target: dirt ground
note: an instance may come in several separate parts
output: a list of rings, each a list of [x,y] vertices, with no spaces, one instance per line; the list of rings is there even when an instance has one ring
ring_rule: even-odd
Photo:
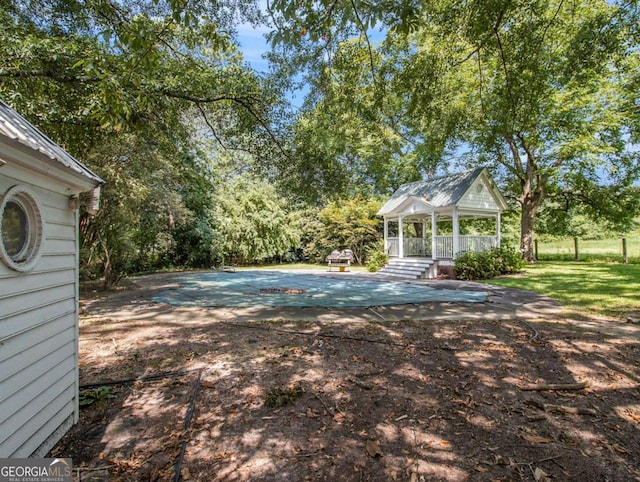
[[[149,302],[152,293],[176,285],[169,276],[151,276],[114,293],[85,293],[80,330],[81,420],[52,451],[52,456],[72,457],[77,480],[318,481],[640,481],[640,326],[613,320],[569,320],[554,303],[525,292],[480,286],[474,289],[491,289],[489,301],[481,304],[431,304],[350,310],[179,308]]]

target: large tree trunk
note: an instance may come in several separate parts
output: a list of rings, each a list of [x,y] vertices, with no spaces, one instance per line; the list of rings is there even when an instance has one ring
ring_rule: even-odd
[[[522,135],[516,135],[517,140],[510,136],[505,136],[512,153],[516,170],[520,178],[520,185],[521,191],[518,199],[521,206],[521,219],[520,248],[524,259],[528,262],[536,262],[534,246],[534,226],[536,213],[544,198],[547,177],[539,172],[537,159],[533,149],[526,141]],[[517,141],[526,154],[526,163],[524,163],[519,151]]]
[[[529,195],[529,197],[524,197],[522,204],[521,218],[520,247],[523,258],[528,262],[535,262],[536,260],[534,246],[534,225],[536,212],[538,207]]]

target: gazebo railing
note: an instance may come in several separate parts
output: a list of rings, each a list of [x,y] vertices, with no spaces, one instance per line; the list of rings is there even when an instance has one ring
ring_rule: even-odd
[[[403,253],[405,257],[431,257],[431,240],[429,237],[426,241],[422,238],[409,238],[405,237],[403,240]],[[399,257],[399,247],[400,243],[399,238],[395,237],[396,238],[387,238],[386,254],[392,257]]]
[[[478,252],[490,249],[490,248],[497,247],[497,236],[468,236],[464,235],[459,237],[459,252]]]
[[[464,252],[468,251],[479,252],[497,246],[497,236],[471,236],[463,235],[458,238],[458,252]],[[432,239],[430,238],[403,238],[403,253],[404,257],[432,257],[432,252],[431,245]],[[435,236],[435,258],[440,259],[453,259],[453,236]],[[398,237],[388,237],[386,245],[386,253],[392,257],[398,257],[400,242]]]
[[[436,255],[434,256],[438,259],[442,259],[453,258],[453,236],[435,236],[435,249]]]

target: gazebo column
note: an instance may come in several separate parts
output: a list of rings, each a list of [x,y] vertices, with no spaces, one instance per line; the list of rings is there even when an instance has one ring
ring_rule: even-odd
[[[458,208],[454,206],[452,218],[453,230],[453,250],[452,257],[455,258],[459,250],[459,217]]]
[[[426,255],[426,218],[422,220],[422,251],[421,255],[424,256]]]
[[[388,239],[388,219],[385,215],[383,224],[384,228],[383,234],[384,244],[384,251],[385,255],[388,254],[389,250]]]
[[[403,228],[403,216],[399,216],[398,219],[398,244],[399,242],[398,251],[398,257],[400,258],[404,258],[404,249]]]
[[[501,213],[502,212],[498,211],[496,217],[496,246],[499,247],[501,246]]]
[[[432,259],[437,259],[437,244],[436,240],[437,232],[437,219],[436,212],[432,210],[431,217],[431,239],[432,255]]]

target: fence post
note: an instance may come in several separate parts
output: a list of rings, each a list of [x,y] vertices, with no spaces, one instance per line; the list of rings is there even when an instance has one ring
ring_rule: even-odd
[[[579,253],[578,238],[576,237],[574,237],[574,253],[575,251],[574,259],[575,261],[579,261]]]
[[[538,241],[536,238],[534,241],[534,256],[537,261],[539,259],[538,252]]]
[[[622,247],[623,263],[628,263],[628,259],[627,242],[626,238],[622,238]]]

